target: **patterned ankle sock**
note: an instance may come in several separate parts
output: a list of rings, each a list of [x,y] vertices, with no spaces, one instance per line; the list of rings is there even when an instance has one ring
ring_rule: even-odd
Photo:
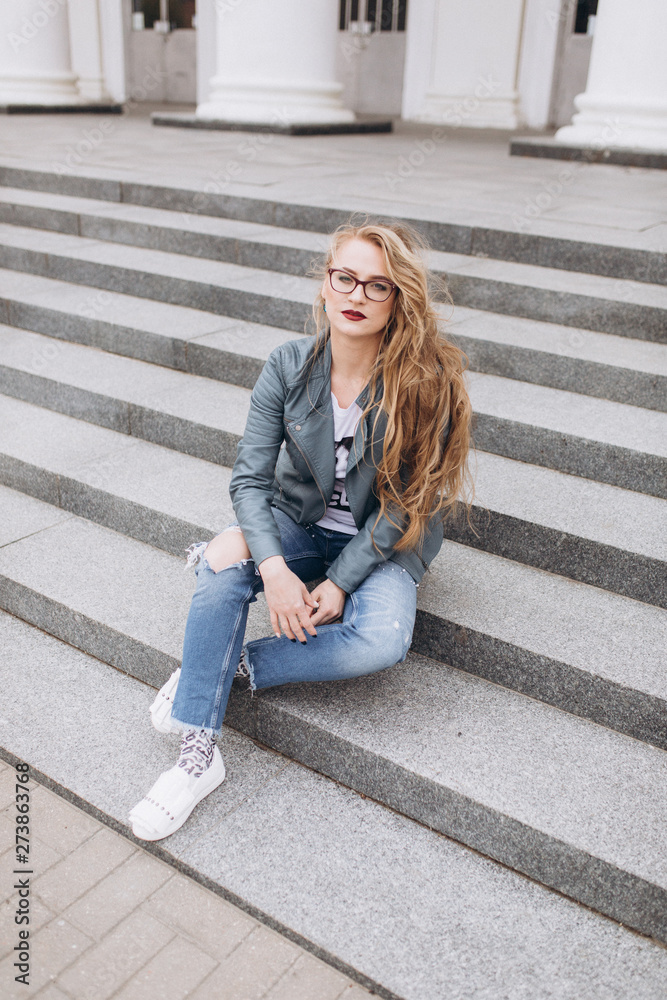
[[[184,768],[188,774],[198,777],[209,768],[212,762],[215,743],[215,737],[211,737],[203,730],[197,731],[193,730],[184,734],[182,739],[178,766]]]

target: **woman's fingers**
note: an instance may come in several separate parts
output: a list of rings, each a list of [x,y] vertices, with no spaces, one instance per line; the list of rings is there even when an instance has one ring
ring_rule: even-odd
[[[304,630],[312,636],[316,635],[315,629],[310,620],[310,615],[305,608],[299,612],[296,612],[289,616],[289,624],[293,635],[300,643],[306,643],[307,639]]]
[[[330,623],[341,616],[336,615],[334,611],[325,609],[321,609],[316,620],[314,621],[314,625],[319,626]]]
[[[307,633],[314,637],[317,635],[315,628],[306,609],[300,611],[279,615],[279,622],[283,632],[289,639],[298,641],[304,643],[307,641],[305,633]]]
[[[281,638],[281,631],[279,619],[278,615],[274,610],[270,610],[271,625],[274,633],[277,638]]]
[[[336,607],[332,607],[326,600],[321,600],[319,604],[318,610],[313,613],[310,620],[310,624],[314,626],[318,626],[329,622],[340,616]]]
[[[284,615],[280,615],[280,624],[283,632],[288,639],[295,641],[296,637],[293,631],[288,617]]]
[[[309,633],[313,637],[317,635],[315,628],[315,625],[312,620],[312,613],[310,609],[306,609],[304,614],[298,616],[302,629]]]
[[[317,633],[311,621],[311,615],[318,605],[317,600],[313,597],[300,579],[288,569],[281,581],[271,580],[265,584],[265,593],[270,612],[272,626],[275,636],[280,637],[282,631],[288,638],[306,643],[306,633],[314,637]]]

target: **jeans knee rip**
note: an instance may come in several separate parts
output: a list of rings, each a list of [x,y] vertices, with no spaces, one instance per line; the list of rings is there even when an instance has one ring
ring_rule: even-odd
[[[209,569],[216,574],[232,568],[242,568],[249,562],[253,562],[252,558],[246,558],[223,567],[218,571],[213,570],[209,562],[205,557],[204,554],[209,542],[199,542],[191,544],[186,551],[187,559],[184,567],[184,571],[193,568],[204,567]],[[255,575],[259,576],[259,570],[255,567]]]
[[[202,542],[193,543],[185,550],[187,558],[186,563],[184,567],[184,571],[196,567],[201,560],[202,560],[203,554],[209,542],[202,541]]]

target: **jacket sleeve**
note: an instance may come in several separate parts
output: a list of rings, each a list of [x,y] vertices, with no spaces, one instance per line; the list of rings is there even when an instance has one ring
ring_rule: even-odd
[[[326,572],[327,577],[349,594],[353,592],[376,567],[390,558],[395,545],[404,533],[402,515],[391,512],[392,519],[402,526],[397,527],[383,516],[376,525],[373,536],[376,544],[381,549],[381,555],[371,541],[371,530],[377,518],[379,505],[371,513],[357,533],[353,536]]]
[[[270,355],[252,391],[249,411],[244,435],[238,446],[229,489],[234,510],[252,557],[257,566],[267,557],[283,554],[279,530],[271,509],[274,487],[275,469],[279,451],[284,437],[284,410],[285,392],[278,348]]]

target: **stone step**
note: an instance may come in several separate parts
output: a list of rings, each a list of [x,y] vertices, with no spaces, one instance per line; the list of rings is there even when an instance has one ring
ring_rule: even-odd
[[[0,395],[0,482],[178,555],[201,536],[211,537],[234,516],[227,492],[232,470],[9,397]],[[667,541],[664,524],[667,505],[662,500],[481,452],[476,455],[476,498],[471,520],[474,532],[463,516],[445,522],[446,538],[662,607],[667,606],[665,579]]]
[[[237,264],[94,240],[71,235],[0,224],[0,267],[27,272],[105,290],[123,292],[146,298],[199,309],[232,318],[239,318],[300,332],[311,313],[317,284],[313,279],[242,266]]]
[[[0,320],[14,327],[99,348],[108,352],[247,387],[252,388],[270,352],[286,340],[296,338],[300,334],[275,327],[168,303],[70,283],[0,268]],[[664,350],[662,345],[642,344],[650,349]]]
[[[470,525],[462,513],[444,527],[447,538],[482,550],[662,607],[667,607],[667,504],[664,500],[478,450],[474,458],[476,499]]]
[[[476,446],[482,450],[631,490],[667,498],[667,428],[665,414],[636,407],[485,374],[472,372],[469,376],[470,392],[476,416],[474,438]]]
[[[650,409],[667,411],[667,345],[638,340],[479,310],[455,307],[447,333],[466,353],[472,370]]]
[[[552,575],[557,570],[574,574],[582,567],[599,578],[609,569],[608,585],[622,586],[617,569],[655,588],[653,603],[664,579],[664,542],[640,506],[649,499],[554,474],[539,497],[539,482],[518,479],[518,496],[511,497],[503,471],[526,474],[531,467],[482,454],[482,486],[496,497],[497,534],[487,530],[473,542],[509,553],[514,538],[513,558],[525,562],[543,560],[542,549],[552,554],[548,574],[450,542],[420,587],[419,613],[413,648],[659,746],[667,746],[667,691],[661,682],[665,616],[656,610]],[[230,470],[6,397],[0,397],[0,479],[4,484],[179,556],[193,542],[211,537],[234,517],[228,494]],[[552,489],[563,501],[557,509],[547,504]],[[595,535],[602,530],[605,543],[597,545]],[[534,539],[534,551],[524,544]],[[590,494],[577,487],[593,487]]]
[[[203,309],[302,332],[318,283],[303,276],[303,263],[318,256],[307,248],[294,269],[299,273],[284,274],[280,246],[269,242],[255,258],[248,251],[244,265],[225,261],[223,249],[213,251],[216,260],[142,246],[136,246],[0,223],[0,266],[69,281]],[[643,340],[667,342],[667,288],[657,285],[444,252],[433,251],[428,261],[435,273],[445,276],[456,304]],[[286,261],[294,258],[294,247],[287,247]],[[272,270],[266,270],[267,254],[272,258]],[[229,255],[237,260],[236,250],[229,250]],[[181,228],[188,222],[178,215]],[[309,244],[314,236],[307,234]]]
[[[507,996],[554,1000],[553,982],[567,983],[568,996],[655,1000],[661,995],[667,971],[665,946],[640,935],[297,763],[292,762],[225,726],[219,744],[228,770],[224,784],[201,803],[181,831],[159,844],[141,845],[385,997],[419,1000],[496,996],[499,981]],[[152,731],[146,709],[152,693],[142,683],[8,615],[0,613],[0,668],[5,696],[0,729],[1,755],[12,763],[25,759],[48,785],[130,838],[126,814],[161,772],[172,765],[177,743]],[[53,712],[53,689],[59,692],[59,711]]]
[[[312,260],[325,252],[328,239],[326,234],[237,220],[165,210],[142,206],[0,187],[0,223],[60,232],[100,240],[159,250],[303,276]]]
[[[660,747],[667,747],[667,687],[664,676],[664,649],[667,642],[665,615],[660,609],[447,540],[419,588],[417,621],[412,646],[416,651]],[[62,454],[62,464],[79,467],[68,475],[55,476],[46,462],[46,471],[2,456],[2,479],[9,485],[60,507],[63,517],[73,512],[180,557],[191,542],[210,538],[234,517],[227,493],[229,472],[181,455],[177,462],[143,443],[116,449],[112,440],[91,442],[87,464],[81,462],[74,437]],[[18,516],[30,500],[2,487],[8,521]]]
[[[458,305],[594,331],[650,341],[667,342],[667,290],[664,286],[565,271],[531,264],[488,259],[473,259],[461,255],[434,253],[429,264],[434,270],[445,275],[452,298]]]
[[[525,232],[523,227],[498,228],[464,216],[438,220],[432,207],[424,217],[419,217],[419,205],[405,205],[400,208],[393,202],[378,202],[380,214],[386,212],[393,218],[401,218],[422,230],[435,250],[499,259],[656,284],[667,284],[667,262],[662,248],[643,233],[620,232],[601,226],[585,228],[585,238],[578,240],[562,234],[558,225],[544,220],[531,220],[531,232]],[[38,193],[111,202],[126,206],[134,205],[191,215],[200,215],[305,231],[330,232],[360,207],[358,199],[348,205],[301,204],[147,183],[142,179],[133,179],[110,168],[107,172],[62,174],[52,170],[34,170],[0,163],[0,186],[23,190],[24,225],[32,224],[30,212],[49,206],[49,202],[39,201]],[[28,191],[33,192],[33,203],[28,200]]]
[[[104,352],[88,347],[0,325],[0,392],[221,464],[233,465],[238,438],[243,432],[249,397],[248,389]],[[469,380],[476,420],[475,441],[480,449],[639,492],[667,497],[667,417],[662,413],[484,374],[470,373]]]
[[[233,465],[237,444],[244,430],[250,395],[248,389],[133,359],[110,354],[96,349],[23,331],[0,326],[0,392],[61,412],[139,439],[154,441],[169,448],[222,464]]]
[[[667,755],[661,750],[413,653],[405,662],[384,673],[341,684],[297,685],[251,695],[236,692],[228,717],[229,724],[281,753],[377,801],[623,923],[664,942],[667,938],[667,806],[662,792],[667,775]],[[0,574],[5,610],[155,687],[164,681],[178,661],[193,578],[182,573],[182,560],[16,493],[7,499],[20,507],[0,553]],[[253,604],[248,636],[266,635],[269,630],[265,602]]]
[[[9,325],[97,347],[115,353],[251,387],[270,351],[291,334],[278,328],[104,290],[84,287],[36,275],[0,269],[0,317]],[[451,321],[447,331],[469,356],[470,369],[662,411],[667,410],[667,345],[652,343],[459,307],[453,310],[443,306],[440,314]]]

